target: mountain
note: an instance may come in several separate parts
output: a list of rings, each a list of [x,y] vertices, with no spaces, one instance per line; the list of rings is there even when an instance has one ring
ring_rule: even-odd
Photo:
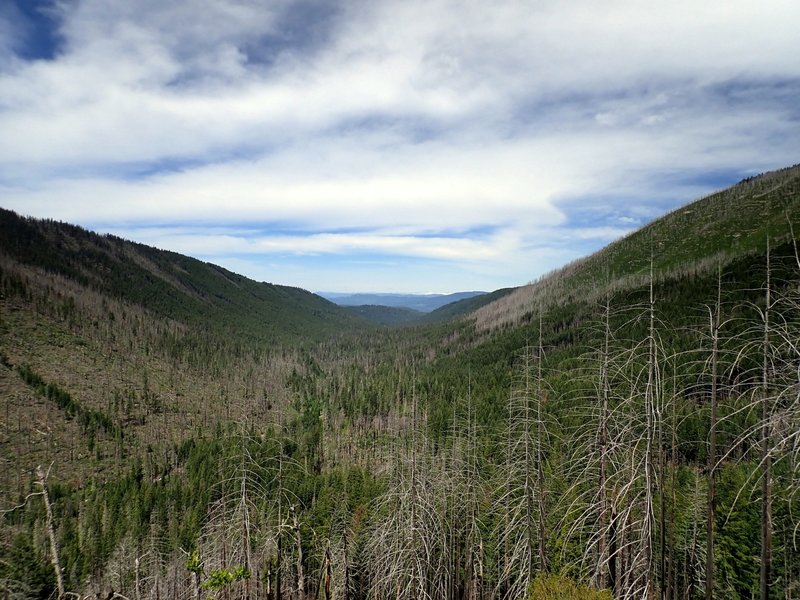
[[[374,329],[370,324],[326,300],[299,288],[256,282],[209,263],[55,221],[30,219],[0,208],[0,389],[5,417],[20,425],[4,433],[2,459],[30,474],[38,464],[57,464],[60,480],[79,487],[95,477],[124,468],[152,452],[170,452],[194,432],[252,417],[268,421],[292,401],[284,383],[293,369],[303,370],[300,352],[342,334],[355,335]],[[18,470],[15,480],[0,479],[0,488],[16,493],[27,483]],[[38,432],[47,432],[46,443],[36,443],[42,439]]]
[[[13,261],[5,268],[42,270],[99,294],[146,309],[157,315],[195,326],[235,335],[242,342],[296,342],[323,338],[341,328],[357,326],[357,321],[331,302],[302,289],[253,281],[218,266],[172,252],[157,249],[109,235],[98,235],[79,227],[58,222],[24,218],[8,210],[0,209],[0,250],[6,261]]]
[[[471,291],[448,294],[404,294],[382,293],[371,294],[369,293],[343,294],[332,292],[318,292],[321,296],[341,306],[361,306],[365,305],[376,306],[385,306],[397,308],[407,308],[421,312],[430,312],[451,303],[485,294],[487,292]]]
[[[514,288],[506,288],[489,293],[482,293],[451,302],[427,312],[423,312],[411,308],[380,305],[343,305],[348,312],[375,323],[388,326],[423,325],[451,321],[462,317],[512,292]],[[452,294],[456,296],[461,294]]]
[[[764,252],[766,235],[775,243],[786,243],[798,230],[798,216],[800,212],[800,164],[787,168],[748,178],[729,188],[700,199],[667,214],[597,252],[542,277],[537,281],[519,288],[499,301],[485,306],[475,315],[480,327],[498,327],[523,321],[537,311],[577,297],[600,298],[607,290],[622,289],[640,284],[647,276],[651,265],[658,278],[676,277],[683,273],[707,273],[715,269],[718,263],[724,265],[743,255]]]

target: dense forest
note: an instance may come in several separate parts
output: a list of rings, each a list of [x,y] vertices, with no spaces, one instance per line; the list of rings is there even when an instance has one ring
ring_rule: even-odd
[[[384,326],[301,290],[254,282],[215,266],[57,222],[33,220],[0,210],[0,453],[0,598],[22,598],[419,599],[791,599],[800,594],[800,166],[755,177],[675,211],[597,253],[522,287],[447,307],[423,322],[394,317]]]

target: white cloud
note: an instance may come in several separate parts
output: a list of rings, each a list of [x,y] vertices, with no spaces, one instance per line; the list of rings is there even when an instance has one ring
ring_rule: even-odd
[[[380,233],[314,233],[307,235],[263,235],[248,237],[240,237],[217,233],[212,230],[194,234],[181,232],[176,235],[152,229],[148,232],[119,230],[112,232],[127,238],[133,232],[136,238],[160,247],[165,247],[190,255],[218,255],[227,254],[244,255],[277,254],[294,255],[317,254],[352,254],[361,253],[404,256],[457,261],[477,261],[493,259],[506,255],[506,249],[516,246],[514,238],[497,235],[485,240],[478,240],[460,237],[410,236],[387,235]]]
[[[216,253],[378,253],[467,263],[478,272],[491,262],[496,272],[534,242],[542,261],[527,254],[506,285],[530,279],[565,254],[553,245],[566,236],[604,242],[628,225],[610,206],[605,223],[572,225],[567,199],[589,194],[641,199],[638,206],[625,207],[627,216],[653,215],[649,200],[685,201],[710,190],[703,183],[664,185],[670,174],[759,171],[797,161],[800,133],[795,94],[800,88],[800,62],[786,59],[800,54],[800,4],[786,0],[644,3],[633,0],[553,2],[422,0],[326,3],[185,0],[179,3],[86,0],[59,4],[63,45],[53,60],[25,61],[12,55],[0,72],[0,204],[30,214],[134,233],[149,241],[144,226],[158,226],[152,241],[188,252],[213,248]],[[223,229],[250,221],[259,229],[253,238]],[[215,223],[213,229],[164,231],[163,225]],[[0,55],[14,52],[0,43]]]

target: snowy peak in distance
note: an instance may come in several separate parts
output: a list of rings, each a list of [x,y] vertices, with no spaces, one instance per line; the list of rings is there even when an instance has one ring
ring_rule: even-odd
[[[362,306],[366,305],[385,306],[397,308],[407,308],[425,313],[430,312],[445,305],[465,299],[483,295],[487,292],[480,291],[468,291],[449,294],[407,294],[385,293],[357,293],[353,294],[332,292],[315,292],[320,296],[340,306]]]

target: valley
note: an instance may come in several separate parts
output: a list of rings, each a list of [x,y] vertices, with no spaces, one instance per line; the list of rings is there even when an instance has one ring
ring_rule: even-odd
[[[800,551],[796,545],[800,484],[800,166],[756,176],[671,212],[603,249],[528,284],[462,299],[422,314],[387,306],[345,307],[298,288],[253,281],[215,265],[59,222],[31,219],[0,209],[0,460],[0,594],[8,598],[47,598],[59,594],[131,598],[397,598],[420,599],[563,598],[793,598],[800,588]],[[41,491],[53,506],[49,516]]]

